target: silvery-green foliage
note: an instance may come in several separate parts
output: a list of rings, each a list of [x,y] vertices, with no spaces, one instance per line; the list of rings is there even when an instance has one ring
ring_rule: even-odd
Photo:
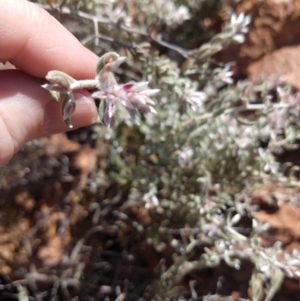
[[[253,227],[245,229],[247,236],[235,225],[241,217],[252,218],[256,209],[252,202],[251,196],[255,190],[271,181],[276,185],[285,189],[285,198],[293,199],[293,187],[299,186],[292,174],[286,173],[275,158],[275,154],[297,147],[296,141],[299,137],[299,124],[292,113],[293,109],[292,103],[299,96],[291,94],[285,101],[279,94],[274,98],[270,92],[279,84],[275,80],[265,83],[239,82],[237,86],[228,86],[212,93],[207,93],[202,105],[194,111],[189,108],[188,104],[183,96],[192,85],[191,79],[182,77],[172,69],[172,63],[165,64],[166,58],[155,58],[151,75],[152,80],[158,84],[162,91],[156,106],[157,114],[154,118],[148,115],[137,131],[143,134],[145,140],[140,144],[137,165],[125,160],[120,167],[121,172],[125,166],[131,171],[123,176],[131,181],[132,192],[130,199],[136,203],[143,199],[146,208],[152,211],[153,225],[149,226],[148,243],[153,245],[159,250],[169,243],[180,256],[174,259],[174,263],[161,277],[161,282],[171,288],[186,275],[192,271],[216,266],[222,261],[235,268],[240,269],[240,259],[250,260],[256,266],[250,285],[257,301],[266,295],[269,301],[280,287],[284,276],[293,277],[300,271],[298,265],[292,265],[292,273],[287,261],[280,261],[282,250],[275,246],[268,249],[262,247],[259,240],[260,232],[267,229],[253,220]],[[190,260],[194,255],[195,250],[204,243],[212,245],[196,260]],[[256,276],[268,287],[257,291]],[[215,82],[209,82],[201,91],[208,91],[208,85],[215,86]],[[269,270],[266,268],[274,263],[275,257],[279,264]],[[282,202],[275,190],[273,201]],[[291,253],[284,252],[285,256],[295,258]],[[199,102],[202,97],[197,93]]]
[[[144,139],[139,146],[138,162],[123,161],[120,171],[126,166],[131,172],[123,174],[130,182],[132,189],[130,200],[137,204],[141,199],[152,213],[153,223],[149,228],[147,241],[160,250],[169,243],[179,255],[174,257],[173,265],[160,276],[161,287],[173,287],[191,271],[216,266],[222,261],[235,268],[240,269],[240,259],[247,259],[254,263],[255,269],[250,284],[254,300],[271,299],[280,287],[284,277],[295,277],[300,268],[291,261],[280,261],[282,250],[275,245],[268,249],[261,246],[259,235],[268,228],[263,225],[258,225],[253,215],[257,209],[252,203],[251,195],[270,181],[285,189],[285,197],[292,200],[293,192],[292,188],[299,186],[292,173],[287,172],[277,161],[275,155],[287,150],[296,148],[299,131],[298,113],[293,113],[299,96],[280,84],[278,77],[255,82],[241,81],[234,85],[228,65],[213,67],[203,59],[199,60],[198,53],[203,53],[201,46],[190,64],[184,71],[166,57],[152,55],[145,77],[160,87],[161,91],[156,104],[157,116],[147,116],[137,131],[143,135]],[[253,227],[241,229],[235,225],[241,217],[253,218]],[[197,260],[192,260],[195,250],[203,244],[211,244]],[[192,80],[187,74],[199,75],[199,80]],[[275,190],[273,201],[282,202]],[[207,73],[207,81],[203,80],[201,70]],[[287,258],[295,258],[293,254],[283,252]],[[214,50],[204,53],[207,60]],[[276,258],[278,265],[272,266]],[[264,283],[261,289],[257,283]]]

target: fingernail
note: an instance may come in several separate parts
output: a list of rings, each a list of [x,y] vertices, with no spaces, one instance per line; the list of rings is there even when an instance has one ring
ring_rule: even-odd
[[[83,116],[86,118],[90,117],[90,123],[86,125],[95,123],[97,121],[98,115],[94,100],[91,97],[86,95],[85,91],[81,92],[75,92],[74,95],[76,106],[75,112],[74,112],[73,116],[76,120],[77,115]]]

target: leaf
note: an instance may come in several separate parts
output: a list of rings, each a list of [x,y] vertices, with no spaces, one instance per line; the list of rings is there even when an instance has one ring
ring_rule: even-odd
[[[54,99],[59,102],[62,96],[63,95],[59,92],[55,91],[49,91],[49,92]]]
[[[48,72],[47,76],[46,74],[46,79],[52,84],[56,84],[66,88],[69,88],[70,84],[76,82],[76,80],[67,74],[63,72],[55,70]]]
[[[133,109],[126,107],[126,109],[129,114],[131,118],[134,122],[135,124],[139,125],[140,123],[140,118],[138,110],[135,108],[131,108]]]
[[[119,58],[120,57],[117,53],[113,52],[109,52],[100,57],[100,58],[97,64],[96,71],[97,77],[105,65],[109,63],[111,60],[115,60]]]
[[[65,97],[64,102],[63,100],[62,111],[63,119],[65,123],[69,128],[73,128],[72,121],[71,122],[71,117],[74,112],[76,107],[76,103],[75,102],[69,94],[68,93]]]
[[[101,99],[100,102],[98,110],[98,113],[101,120],[103,123],[104,117],[104,116],[106,109],[107,105],[106,107],[106,101],[105,99]]]
[[[108,107],[107,107],[104,114],[104,121],[105,125],[109,128],[113,127],[115,123],[115,117],[114,115],[110,116],[109,113]]]

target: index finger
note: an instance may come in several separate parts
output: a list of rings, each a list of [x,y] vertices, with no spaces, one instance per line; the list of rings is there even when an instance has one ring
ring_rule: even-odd
[[[0,61],[9,61],[23,71],[34,76],[43,77],[51,70],[60,70],[78,79],[89,78],[94,78],[97,61],[97,56],[87,49],[66,29],[53,17],[44,10],[36,5],[25,0],[0,0]]]

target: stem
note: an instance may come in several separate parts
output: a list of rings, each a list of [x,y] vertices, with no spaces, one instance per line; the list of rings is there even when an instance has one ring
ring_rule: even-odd
[[[71,90],[84,89],[93,89],[98,88],[100,87],[99,80],[95,79],[91,80],[79,80],[71,84],[69,88]]]

